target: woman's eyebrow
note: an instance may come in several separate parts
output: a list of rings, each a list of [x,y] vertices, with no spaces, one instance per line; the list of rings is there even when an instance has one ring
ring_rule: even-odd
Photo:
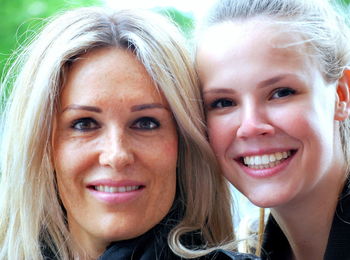
[[[143,110],[148,109],[155,109],[157,108],[169,110],[167,107],[162,104],[158,103],[152,103],[148,104],[144,104],[136,105],[131,107],[131,111],[134,112]]]
[[[235,93],[235,90],[232,88],[211,88],[207,90],[204,90],[203,93],[204,95],[209,94],[214,94],[218,93],[219,94],[221,93],[226,94],[224,93],[230,94]]]
[[[100,108],[92,106],[80,105],[74,104],[72,104],[63,109],[62,113],[66,111],[67,110],[82,110],[94,112],[98,113],[102,113],[102,110]]]
[[[63,109],[62,113],[68,110],[82,110],[94,112],[98,113],[102,113],[102,111],[100,108],[92,106],[80,105],[74,104],[72,104]],[[133,112],[134,112],[147,109],[155,109],[157,108],[169,110],[167,107],[162,104],[158,103],[151,103],[149,104],[143,104],[132,106],[130,110]]]
[[[295,77],[295,75],[294,74],[286,73],[284,74],[278,75],[268,79],[262,81],[258,83],[258,86],[262,87],[272,85],[279,82],[280,81],[281,81],[286,78]]]

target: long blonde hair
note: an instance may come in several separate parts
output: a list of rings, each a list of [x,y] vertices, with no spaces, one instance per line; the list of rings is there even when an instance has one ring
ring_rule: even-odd
[[[43,259],[43,244],[57,254],[58,259],[73,259],[74,251],[71,245],[64,212],[59,200],[51,157],[52,152],[50,142],[53,119],[63,83],[68,72],[69,64],[85,53],[97,48],[112,46],[131,50],[141,62],[169,103],[178,127],[179,141],[178,174],[178,184],[180,191],[180,198],[185,206],[184,218],[169,236],[169,245],[176,253],[185,257],[194,257],[202,254],[206,251],[193,251],[181,245],[180,238],[184,233],[199,229],[207,246],[214,246],[233,239],[233,232],[229,190],[225,181],[218,172],[215,157],[206,140],[201,100],[196,74],[180,34],[177,29],[164,18],[148,12],[139,10],[109,11],[105,9],[91,7],[68,11],[52,19],[34,40],[19,56],[2,85],[2,93],[6,93],[5,88],[13,87],[10,95],[7,99],[1,119],[0,162],[1,179],[0,184],[0,259]]]

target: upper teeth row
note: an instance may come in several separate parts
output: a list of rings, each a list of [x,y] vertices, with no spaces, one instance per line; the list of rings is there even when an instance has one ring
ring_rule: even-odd
[[[138,186],[131,186],[115,187],[99,185],[97,186],[95,186],[95,190],[103,192],[112,193],[120,193],[132,191],[136,190],[140,187]]]
[[[287,151],[283,152],[279,152],[272,154],[268,154],[253,156],[249,156],[243,157],[244,163],[247,165],[265,165],[274,162],[276,162],[289,157],[291,154],[291,152],[290,151]]]

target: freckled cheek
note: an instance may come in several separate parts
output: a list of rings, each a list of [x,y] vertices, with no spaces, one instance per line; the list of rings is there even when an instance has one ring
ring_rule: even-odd
[[[178,143],[177,138],[168,140],[164,139],[164,141],[154,142],[149,150],[145,153],[144,162],[148,165],[147,167],[160,176],[158,177],[164,182],[172,182],[176,177],[176,170],[178,155]]]
[[[151,152],[155,155],[157,154],[157,156],[154,156],[154,160],[159,162],[160,157],[164,161],[163,165],[172,169],[172,168],[176,169],[177,160],[178,154],[178,142],[177,138],[173,138],[175,139],[169,140],[159,144],[159,149],[155,149]]]
[[[54,165],[56,173],[58,179],[62,179],[62,183],[66,179],[70,181],[73,179],[82,179],[83,175],[91,165],[91,155],[87,149],[82,149],[82,146],[73,145],[69,144],[62,143],[58,145],[54,152]]]
[[[175,194],[176,188],[176,171],[178,152],[178,142],[176,138],[172,140],[168,140],[154,145],[155,148],[151,150],[148,154],[149,156],[147,159],[148,168],[151,171],[153,180],[153,186],[152,190],[156,190],[158,192],[152,193],[151,197],[154,204],[161,212],[169,210],[173,202]],[[157,145],[159,149],[156,149]]]
[[[79,207],[83,205],[81,199],[85,189],[83,180],[86,175],[89,171],[89,161],[86,155],[81,150],[76,148],[69,145],[65,146],[64,144],[61,144],[56,151],[54,161],[55,159],[55,169],[59,195],[61,198],[64,206],[67,210],[71,210],[73,208]]]
[[[175,126],[170,129],[168,129],[159,135],[147,141],[142,143],[143,147],[147,146],[147,151],[148,156],[153,158],[158,161],[160,157],[164,160],[169,159],[177,161],[178,147],[178,135],[176,131]]]
[[[164,144],[163,150],[164,152],[167,156],[168,157],[176,158],[178,153],[178,141],[179,140],[175,139],[171,141],[168,141],[170,142]]]

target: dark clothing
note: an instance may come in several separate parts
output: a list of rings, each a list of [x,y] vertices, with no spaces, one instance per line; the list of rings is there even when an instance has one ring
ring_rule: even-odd
[[[163,233],[164,229],[159,226],[155,227],[155,228],[138,238],[126,241],[122,241],[113,243],[104,253],[98,260],[110,260],[114,259],[123,260],[178,260],[183,259],[173,253],[167,244],[167,233]],[[222,250],[217,250],[210,254],[196,259],[205,260],[229,260],[233,259],[238,260],[258,260],[259,258],[252,255],[230,252]]]
[[[324,260],[350,260],[350,247],[349,249],[350,241],[350,194],[349,181],[345,186],[340,196],[339,200],[333,220],[324,257]],[[287,260],[291,258],[292,254],[291,248],[287,239],[271,214],[265,229],[262,254],[262,260]]]
[[[141,236],[131,240],[114,242],[107,249],[99,259],[100,260],[110,260],[114,259],[123,260],[178,260],[183,259],[172,252],[168,245],[167,240],[168,235],[171,230],[179,221],[179,216],[182,214],[177,214],[176,210],[173,209],[171,213],[159,224],[149,231]],[[210,254],[196,259],[205,260],[229,260],[233,259],[238,260],[256,260],[261,259],[253,255],[231,252],[223,250],[217,250]],[[185,245],[189,245],[193,249],[200,248],[203,243],[201,240],[201,236],[199,232],[194,232],[184,236],[181,241]]]
[[[184,209],[183,211],[184,206],[179,201],[181,200],[176,200],[169,214],[156,226],[144,234],[136,238],[128,240],[114,242],[110,244],[102,255],[97,260],[178,260],[183,259],[172,252],[168,245],[167,240],[169,232],[178,224],[183,215]],[[210,254],[196,259],[201,260],[258,260],[261,259],[253,255],[233,252],[229,252],[224,250],[216,250]],[[200,232],[194,232],[184,235],[181,239],[182,243],[192,249],[200,249],[203,244],[202,237]],[[45,260],[59,260],[55,253],[46,246],[43,246],[42,250]]]
[[[263,244],[262,243],[261,258],[264,260],[287,260],[291,259],[292,251],[288,241],[282,230],[280,228],[271,214],[270,215],[268,221],[265,228]]]

